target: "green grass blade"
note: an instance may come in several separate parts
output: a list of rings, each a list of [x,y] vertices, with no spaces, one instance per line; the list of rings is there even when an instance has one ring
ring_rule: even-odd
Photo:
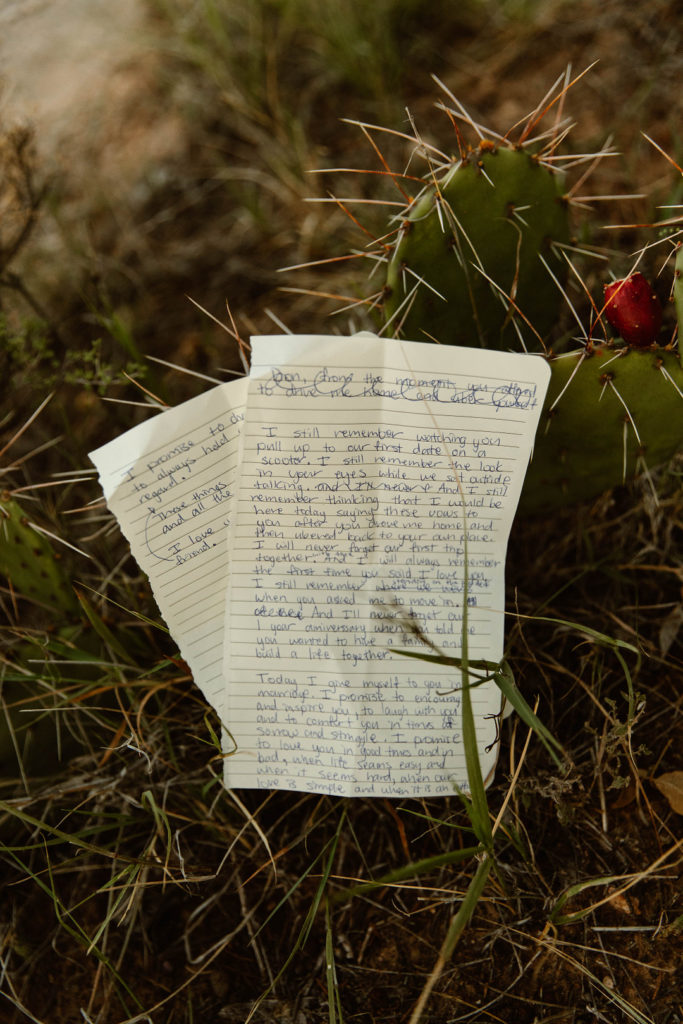
[[[572,897],[579,894],[588,889],[611,884],[623,880],[622,874],[595,878],[569,886],[558,899],[552,908],[548,916],[550,921],[557,925],[573,924],[593,912],[593,906],[566,914],[560,914],[561,910]]]
[[[4,811],[10,818],[14,817],[40,831],[45,832],[54,837],[53,841],[42,842],[32,847],[27,845],[16,849],[29,849],[47,845],[55,845],[59,842],[63,842],[102,857],[109,859],[132,863],[139,863],[135,858],[127,858],[85,841],[81,836],[96,833],[102,830],[100,826],[93,826],[76,833],[69,833],[27,814],[5,801],[0,801],[0,811]],[[10,847],[3,845],[3,849],[10,851]],[[114,822],[110,827],[117,827]]]
[[[462,683],[461,710],[464,749],[471,806],[467,809],[475,832],[481,843],[490,850],[493,842],[489,812],[481,766],[470,688],[469,669],[468,624],[469,563],[468,558],[467,523],[465,519],[463,536],[464,558],[463,601],[463,614],[461,634]],[[463,494],[463,509],[465,503]]]
[[[510,669],[506,662],[503,662],[501,672],[496,674],[495,681],[506,699],[516,711],[524,723],[536,733],[548,751],[557,767],[562,767],[562,763],[556,754],[564,752],[561,745],[536,715],[524,698],[516,686]]]
[[[637,647],[625,641],[615,638],[609,636],[583,624],[551,617],[539,616],[528,616],[530,621],[544,622],[569,628],[578,632],[582,633],[602,645],[614,650],[619,649],[627,650],[637,655],[640,661],[640,653]]]
[[[446,655],[443,651],[436,654],[428,654],[421,652],[394,648],[390,648],[391,652],[407,657],[410,657],[425,661],[449,666],[461,669],[463,664],[463,659]],[[482,670],[489,674],[482,678],[488,679],[493,677],[493,673],[499,668],[499,663],[489,662],[485,660],[476,660],[467,662],[471,674],[476,675],[475,670]]]
[[[135,663],[128,652],[123,645],[114,635],[101,618],[95,611],[87,600],[84,595],[77,591],[76,595],[80,604],[81,608],[95,631],[109,648],[126,664],[130,665],[134,665]]]
[[[455,916],[452,921],[443,944],[441,954],[446,961],[452,954],[459,939],[472,917],[484,888],[493,864],[493,860],[488,854],[484,854],[471,881],[466,894]]]
[[[410,1017],[409,1024],[418,1024],[422,1020],[423,1014],[432,991],[460,938],[472,917],[484,888],[493,864],[492,858],[488,854],[484,854],[471,881],[466,894],[457,912],[451,921],[436,962],[428,980],[423,989]]]
[[[428,857],[388,872],[375,879],[359,883],[342,891],[338,891],[332,896],[331,903],[337,903],[344,902],[358,895],[385,887],[410,878],[418,877],[430,871],[448,864],[453,864],[480,854],[483,850],[482,846],[473,846]]]
[[[481,843],[489,849],[492,845],[492,831],[483,777],[482,775],[470,689],[467,677],[467,669],[463,668],[462,711],[463,742],[466,764],[470,800],[468,810],[474,831]]]

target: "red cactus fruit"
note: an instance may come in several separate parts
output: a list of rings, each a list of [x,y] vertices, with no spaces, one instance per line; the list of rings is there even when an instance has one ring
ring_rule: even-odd
[[[647,347],[655,342],[660,331],[662,320],[662,309],[659,301],[645,277],[641,273],[637,272],[625,279],[614,282],[605,286],[605,315],[609,323],[630,346],[642,348]]]

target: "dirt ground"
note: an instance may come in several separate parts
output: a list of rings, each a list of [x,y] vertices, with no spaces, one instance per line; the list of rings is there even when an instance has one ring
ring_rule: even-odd
[[[59,149],[78,146],[78,137],[92,120],[106,118],[113,101],[113,79],[127,66],[145,53],[146,19],[144,5],[137,0],[122,0],[114,5],[95,0],[2,0],[0,7],[0,73],[2,77],[3,110],[6,118],[30,121],[36,129],[43,159],[59,159]]]

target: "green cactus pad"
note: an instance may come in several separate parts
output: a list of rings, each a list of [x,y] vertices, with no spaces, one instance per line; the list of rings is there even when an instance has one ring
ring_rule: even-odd
[[[681,446],[683,435],[683,368],[678,354],[664,349],[635,350],[602,347],[589,354],[574,352],[551,360],[552,376],[520,504],[521,512],[536,512],[595,497],[603,491],[631,478],[644,468],[651,469],[669,460]]]
[[[62,610],[75,610],[78,606],[71,587],[65,577],[60,562],[45,536],[35,529],[20,504],[7,493],[0,497],[0,575],[5,576],[15,595],[19,598],[27,598],[43,605]]]
[[[541,255],[560,282],[566,278],[566,262],[555,252],[552,243],[568,243],[570,236],[568,205],[562,197],[561,179],[526,150],[484,145],[465,160],[452,166],[437,186],[431,185],[408,211],[388,267],[384,313],[394,332],[423,341],[429,336],[444,344],[480,345],[489,348],[520,348],[519,335],[510,319],[514,318],[528,350],[541,350],[538,335],[544,336],[555,323],[563,295],[540,260]]]
[[[675,263],[673,295],[677,318],[678,326],[679,348],[683,334],[683,244],[679,244],[676,257]]]

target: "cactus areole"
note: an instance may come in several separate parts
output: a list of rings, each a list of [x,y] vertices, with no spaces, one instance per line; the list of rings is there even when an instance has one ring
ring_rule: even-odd
[[[566,277],[566,264],[558,249],[571,239],[567,204],[563,198],[562,178],[526,150],[483,143],[480,148],[449,168],[435,184],[430,186],[408,207],[388,266],[384,304],[385,318],[393,333],[423,341],[428,337],[446,344],[478,345],[489,348],[519,348],[522,340],[528,349],[541,350],[540,338],[554,325],[563,296],[557,283]]]

